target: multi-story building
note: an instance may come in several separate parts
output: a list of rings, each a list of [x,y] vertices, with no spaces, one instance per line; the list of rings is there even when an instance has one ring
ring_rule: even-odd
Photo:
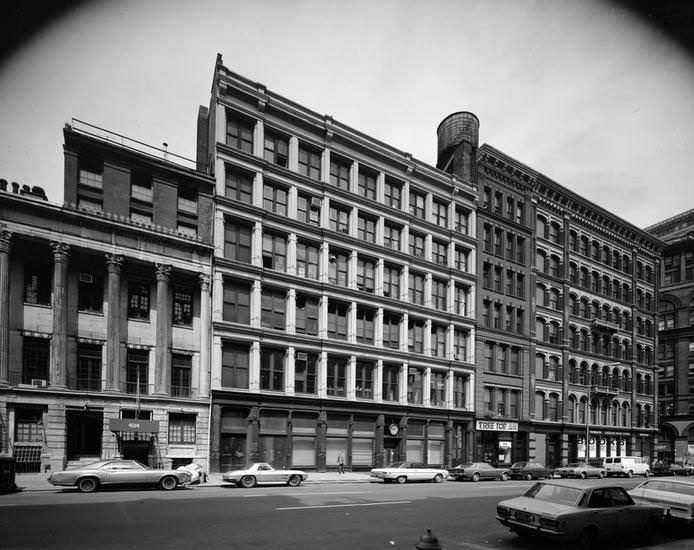
[[[213,300],[211,470],[225,469],[259,459],[283,466],[324,469],[335,467],[339,451],[344,450],[348,468],[367,468],[402,458],[449,465],[471,454],[473,428],[476,250],[475,192],[470,178],[450,175],[326,116],[322,116],[228,70],[217,57],[210,106],[200,108],[198,160],[216,176],[216,201]]]
[[[658,389],[660,428],[660,438],[657,457],[666,461],[694,460],[694,210],[689,210],[647,228],[648,232],[662,240],[665,244],[660,274],[660,291],[658,305],[659,316],[658,325]]]
[[[0,427],[4,450],[12,449],[19,472],[62,468],[68,463],[122,455],[145,463],[168,465],[196,461],[206,465],[208,455],[210,304],[214,180],[174,155],[74,120],[64,128],[64,205],[49,203],[41,191],[0,180]]]
[[[551,465],[582,457],[595,458],[630,453],[653,456],[655,387],[655,270],[659,259],[660,241],[487,144],[477,151],[478,231],[481,237],[477,266],[479,276],[477,349],[475,458],[501,463],[532,459]],[[447,146],[452,151],[458,142],[460,151],[477,147],[477,120],[468,113],[456,113],[444,122],[466,128]],[[455,173],[467,167],[449,161],[447,152],[437,164]]]

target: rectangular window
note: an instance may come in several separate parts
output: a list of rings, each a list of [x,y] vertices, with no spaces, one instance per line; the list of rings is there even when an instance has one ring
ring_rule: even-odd
[[[358,289],[367,292],[372,293],[374,292],[375,278],[375,263],[372,261],[359,258],[357,262],[357,285]]]
[[[424,303],[424,275],[420,275],[415,273],[410,272],[408,278],[408,295],[410,303],[414,304],[423,305]]]
[[[249,154],[253,152],[253,128],[254,124],[250,121],[234,115],[229,111],[227,111],[226,136],[226,144]]]
[[[104,281],[102,275],[94,272],[79,272],[78,277],[78,307],[79,311],[94,312],[99,312],[103,311],[103,297]]]
[[[193,318],[193,302],[192,291],[188,288],[179,287],[174,289],[173,296],[173,324],[179,325],[192,326]]]
[[[424,349],[424,328],[425,326],[424,321],[418,320],[411,317],[408,320],[408,351],[415,353],[423,353]]]
[[[425,240],[424,236],[411,231],[409,234],[409,241],[408,250],[410,254],[416,257],[424,258],[425,244]]]
[[[251,226],[240,222],[226,221],[225,228],[224,257],[230,260],[234,260],[247,263],[251,261]]]
[[[386,177],[385,181],[384,196],[385,204],[394,208],[400,209],[401,207],[402,184],[390,178]]]
[[[283,216],[287,216],[287,212],[288,192],[286,188],[270,183],[264,183],[263,188],[263,207],[266,213],[272,213]]]
[[[295,357],[295,393],[316,394],[316,382],[319,360],[319,354],[298,351]]]
[[[223,320],[226,321],[246,324],[250,324],[250,300],[251,288],[250,283],[230,280],[224,280],[223,310]]]
[[[249,349],[248,345],[224,343],[222,347],[222,386],[248,389],[249,363]]]
[[[278,349],[262,348],[260,355],[260,388],[264,390],[279,391],[284,391],[284,367],[285,351]]]
[[[230,199],[239,201],[248,204],[252,204],[253,180],[253,175],[235,170],[229,165],[225,165],[225,196]]]
[[[412,216],[419,219],[424,220],[425,218],[425,203],[426,199],[425,194],[418,192],[413,189],[410,189],[409,198],[409,211]]]
[[[445,374],[441,372],[432,371],[430,378],[430,403],[432,406],[441,407],[445,406]]]
[[[349,223],[350,211],[346,208],[340,208],[332,205],[329,210],[329,226],[331,230],[341,233],[349,234]]]
[[[331,154],[330,171],[330,183],[339,188],[346,190],[350,190],[350,164],[348,161],[339,159],[332,155]]]
[[[126,392],[129,394],[137,394],[138,392],[143,395],[148,395],[148,389],[149,355],[149,350],[135,349],[128,349],[126,363]]]
[[[459,208],[455,210],[455,229],[458,233],[465,234],[469,234],[469,212]]]
[[[298,194],[297,201],[297,220],[318,227],[320,224],[320,213],[322,203],[320,197],[314,197],[304,194]]]
[[[433,199],[432,204],[432,222],[441,227],[446,228],[448,227],[448,204],[445,203],[436,199]]]
[[[328,307],[328,328],[327,332],[329,338],[345,340],[347,339],[347,327],[348,305],[347,303],[329,302]]]
[[[399,379],[400,367],[384,365],[383,367],[382,382],[382,397],[384,401],[390,401],[395,402],[399,401]]]
[[[467,352],[468,332],[461,330],[454,330],[454,340],[453,344],[454,352],[454,356],[455,360],[460,361],[467,361]]]
[[[373,374],[374,368],[373,363],[362,361],[357,361],[356,365],[355,388],[355,397],[363,399],[373,399]]]
[[[297,295],[296,300],[296,333],[307,334],[317,336],[318,332],[319,302],[318,298],[301,295]]]
[[[358,175],[358,193],[365,198],[373,200],[377,200],[376,199],[377,175],[371,172],[360,169]]]
[[[399,333],[400,327],[400,315],[386,311],[383,316],[383,347],[394,349],[399,349],[400,343],[400,337]]]
[[[37,262],[27,262],[24,266],[24,302],[31,304],[44,305],[51,305],[51,291],[52,279],[50,266],[47,263]]]
[[[511,390],[509,393],[509,417],[514,418],[519,418],[519,392],[516,390]]]
[[[321,153],[305,146],[301,143],[299,146],[299,156],[298,161],[299,173],[303,174],[303,175],[315,180],[320,181],[321,177]]]
[[[261,327],[279,330],[285,330],[286,323],[285,319],[286,299],[284,291],[270,288],[263,288],[261,298]]]
[[[400,271],[398,267],[385,265],[384,267],[383,286],[383,292],[384,296],[399,299],[400,297]]]
[[[376,237],[376,220],[365,216],[360,215],[358,218],[358,238],[363,241],[371,243],[375,243]]]
[[[434,279],[432,282],[432,306],[441,312],[447,311],[447,282],[445,281]]]
[[[329,355],[327,363],[327,395],[333,396],[346,397],[346,382],[345,377],[347,365],[347,358],[330,357]]]
[[[286,267],[287,242],[285,236],[263,232],[263,248],[262,253],[263,267],[267,269],[273,269],[279,271],[285,271]]]
[[[349,258],[346,253],[337,252],[330,254],[329,263],[329,282],[343,287],[347,287],[347,276],[348,272]]]
[[[432,261],[440,265],[448,266],[447,244],[443,242],[432,240]]]
[[[86,344],[80,343],[78,346],[78,357],[76,383],[75,389],[86,391],[101,391],[102,345]]]
[[[413,367],[409,367],[408,370],[407,393],[407,402],[411,404],[422,404],[423,400],[423,386],[424,374],[423,369]]]
[[[357,311],[356,328],[356,337],[358,342],[374,345],[374,320],[375,316],[374,311],[360,306]]]
[[[176,354],[172,354],[171,375],[171,396],[176,397],[190,397],[191,393],[191,379],[192,359],[190,355]]]
[[[103,189],[103,177],[102,173],[95,170],[79,169],[79,185],[96,189],[101,190]]]
[[[174,444],[195,444],[196,434],[196,414],[169,413],[169,420],[168,441],[169,445]]]
[[[453,391],[454,407],[462,409],[466,407],[465,382],[466,378],[460,375],[454,375],[454,387]]]
[[[463,287],[455,287],[455,313],[465,316],[468,314],[467,309],[468,289]]]
[[[401,227],[393,225],[389,223],[384,223],[384,246],[391,249],[396,251],[400,251],[401,233]]]
[[[288,138],[269,132],[266,128],[264,138],[264,159],[268,162],[275,164],[282,167],[287,167],[288,163]]]
[[[460,271],[464,272],[468,272],[468,260],[469,254],[468,250],[460,247],[456,246],[455,251],[455,268]]]
[[[442,326],[432,326],[431,331],[431,346],[430,350],[432,356],[439,357],[445,357],[446,341],[446,328]]]
[[[297,274],[300,278],[304,278],[314,280],[318,280],[319,272],[318,268],[319,250],[319,246],[299,241],[297,244]]]
[[[134,319],[140,319],[145,320],[149,319],[150,299],[150,284],[148,283],[135,281],[128,281],[128,317]]]

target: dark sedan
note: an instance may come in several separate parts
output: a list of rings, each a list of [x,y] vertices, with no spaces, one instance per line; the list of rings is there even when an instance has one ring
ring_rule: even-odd
[[[499,480],[506,481],[510,477],[508,468],[497,468],[485,462],[470,463],[462,464],[453,468],[449,469],[449,478],[456,480],[470,480],[476,482],[482,480]]]
[[[544,466],[543,464],[536,462],[515,462],[510,469],[510,477],[513,479],[522,479],[531,480],[551,478],[553,475],[553,470]]]

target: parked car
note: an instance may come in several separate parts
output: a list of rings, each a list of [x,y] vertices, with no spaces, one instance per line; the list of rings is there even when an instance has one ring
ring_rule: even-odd
[[[395,481],[402,484],[411,481],[431,481],[436,483],[440,483],[449,476],[449,472],[445,469],[428,467],[421,463],[417,462],[404,461],[402,462],[394,462],[383,468],[375,468],[370,471],[370,477],[388,483]]]
[[[294,487],[298,486],[307,479],[308,475],[306,472],[299,470],[280,470],[273,468],[270,464],[262,462],[263,463],[254,463],[244,469],[226,472],[222,476],[222,480],[245,488],[250,488],[257,485],[274,484],[285,484]]]
[[[497,503],[496,520],[522,537],[535,536],[564,544],[571,544],[576,548],[590,548],[599,538],[640,535],[642,542],[650,538],[663,516],[663,508],[659,506],[636,504],[624,488],[601,480],[580,481],[576,480],[553,480],[536,483],[521,496]]]
[[[510,469],[510,477],[513,479],[525,479],[530,480],[543,478],[544,479],[553,477],[553,470],[544,466],[540,463],[534,462],[515,462]]]
[[[594,466],[585,462],[574,462],[554,470],[554,477],[565,478],[580,478],[585,479],[589,477],[594,477],[601,478],[606,477],[606,473],[604,467],[600,467]]]
[[[187,470],[191,475],[190,485],[197,484],[206,483],[208,477],[202,466],[196,463],[189,463],[189,464],[177,467],[177,470]]]
[[[129,485],[148,485],[157,486],[165,490],[174,490],[177,486],[191,483],[191,473],[187,470],[153,469],[134,460],[113,459],[115,460],[100,461],[88,464],[82,467],[73,468],[53,473],[48,477],[48,482],[56,486],[77,486],[81,492],[90,493],[104,486]]]
[[[606,457],[603,462],[607,476],[622,476],[631,478],[634,475],[642,475],[646,477],[650,476],[650,467],[648,463],[643,457],[637,456],[617,456],[613,457]]]
[[[454,480],[471,480],[475,482],[482,480],[490,480],[488,479],[507,481],[510,477],[510,472],[508,468],[498,468],[484,462],[469,463],[461,464],[453,468],[449,469],[449,477]]]
[[[664,479],[649,479],[645,481],[628,491],[635,502],[656,505],[663,507],[666,518],[689,525],[694,525],[694,481],[681,479]]]

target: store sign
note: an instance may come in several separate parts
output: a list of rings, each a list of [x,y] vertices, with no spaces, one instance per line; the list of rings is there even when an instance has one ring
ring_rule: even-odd
[[[476,430],[487,431],[517,432],[518,432],[518,422],[489,421],[477,420],[476,425]]]
[[[147,433],[157,433],[159,430],[159,421],[132,419],[121,419],[109,418],[109,430],[113,432],[124,432]]]

